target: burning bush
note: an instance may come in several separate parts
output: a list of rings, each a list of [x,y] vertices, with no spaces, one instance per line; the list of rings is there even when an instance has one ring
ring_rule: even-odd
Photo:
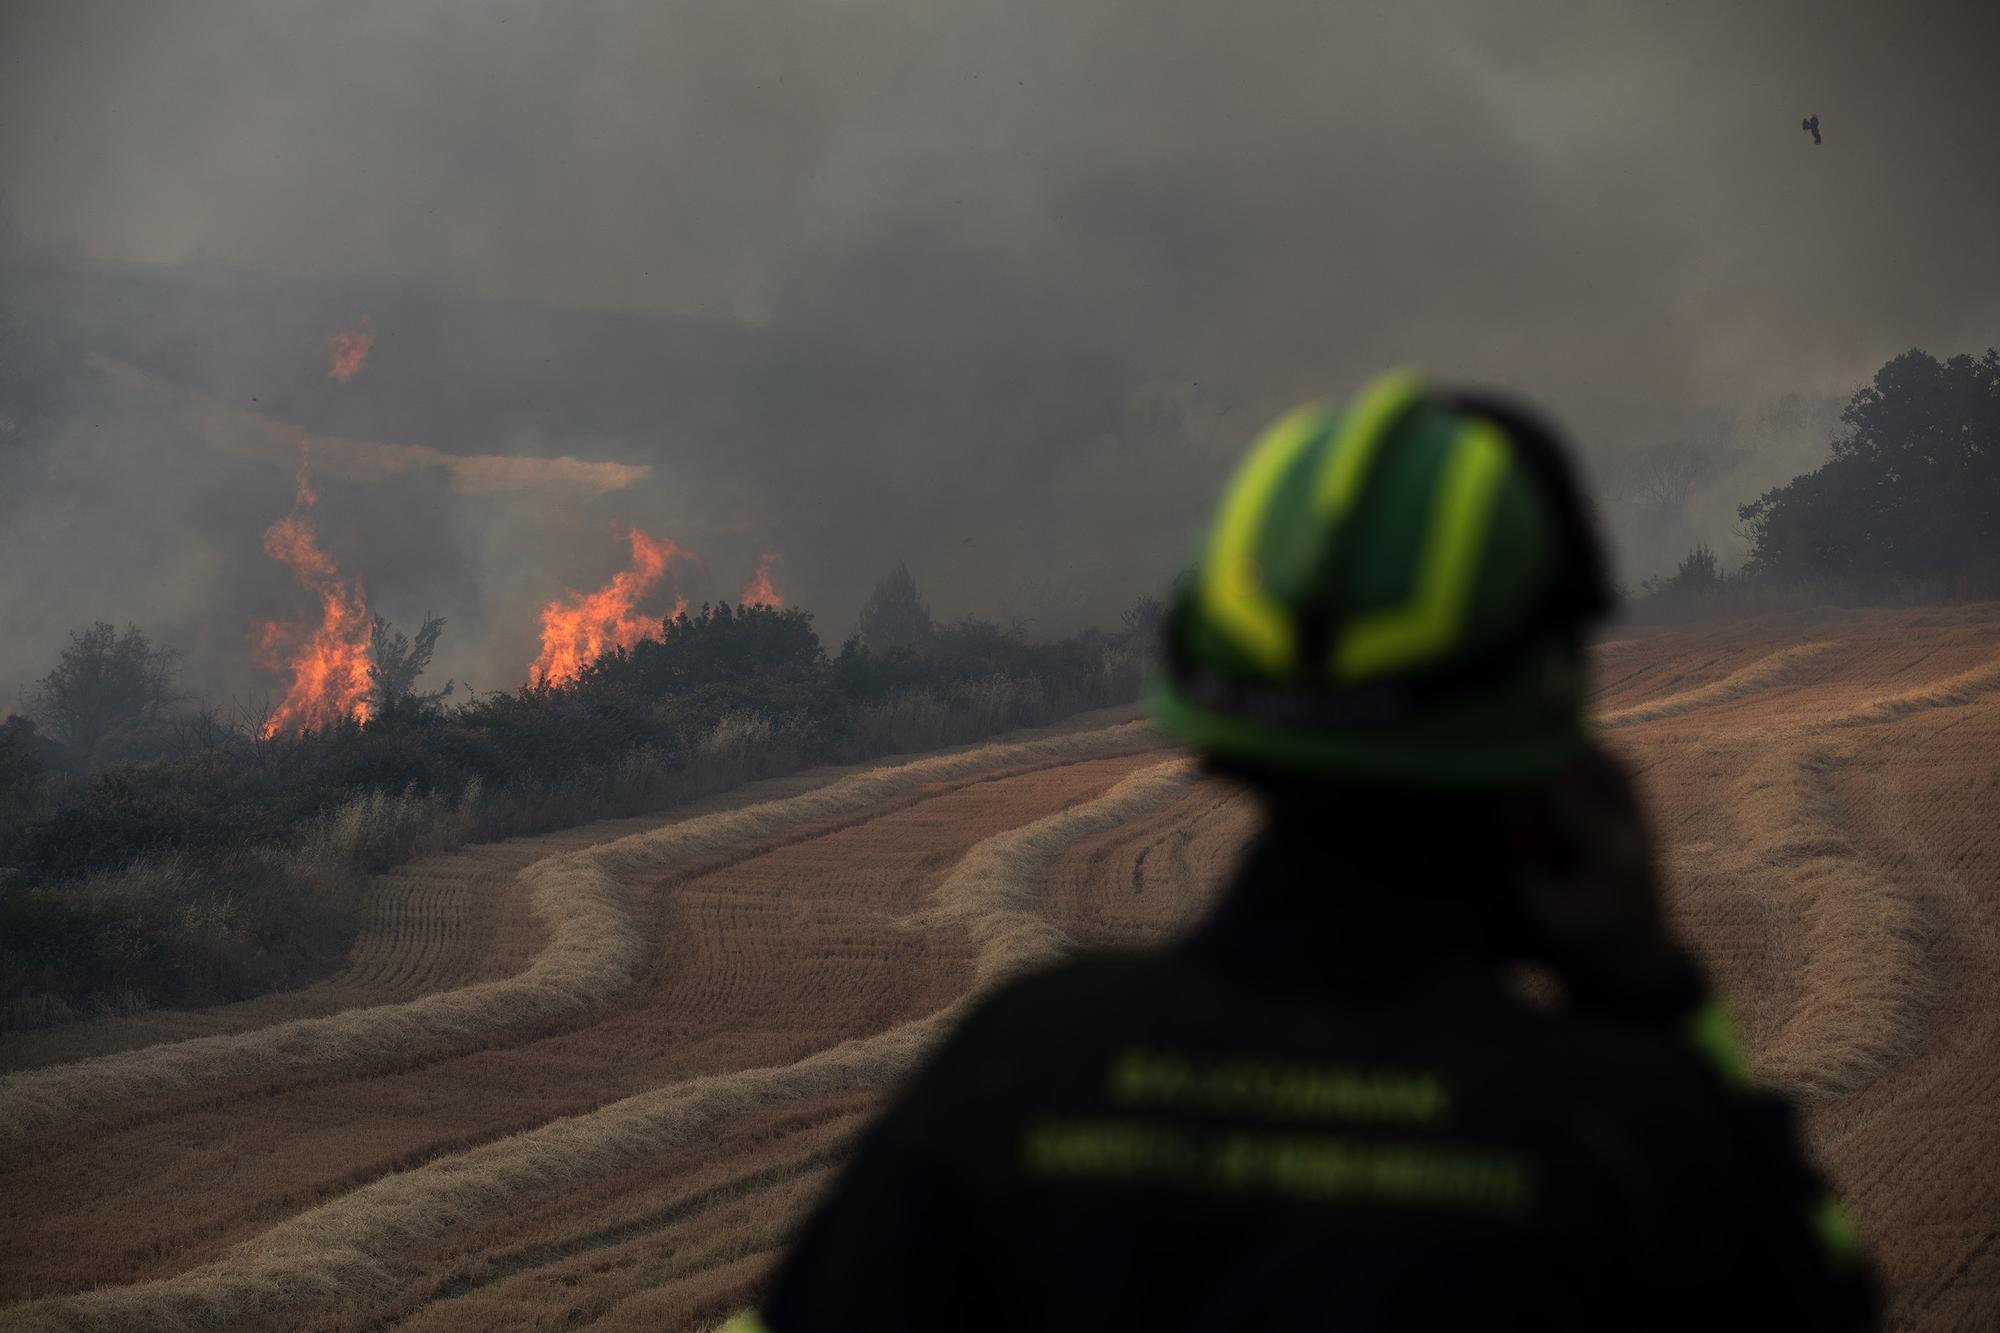
[[[740,603],[746,607],[781,607],[783,603],[773,584],[771,576],[773,570],[783,559],[777,552],[766,551],[762,553],[753,579],[745,587],[739,598]]]
[[[660,622],[637,613],[638,602],[664,577],[670,561],[689,558],[688,553],[669,540],[653,539],[634,526],[629,532],[633,563],[594,594],[568,593],[565,598],[548,603],[542,610],[542,651],[530,668],[531,683],[559,686],[574,682],[583,670],[609,651],[631,648],[656,630]],[[677,600],[673,615],[685,608],[685,598]]]
[[[275,621],[264,622],[259,638],[260,655],[266,667],[290,671],[290,683],[283,701],[263,726],[264,737],[327,728],[347,719],[363,723],[370,715],[370,649],[374,630],[359,580],[342,578],[334,561],[319,545],[310,520],[295,513],[277,521],[265,534],[265,552],[289,566],[300,586],[320,601],[318,624],[288,625]]]

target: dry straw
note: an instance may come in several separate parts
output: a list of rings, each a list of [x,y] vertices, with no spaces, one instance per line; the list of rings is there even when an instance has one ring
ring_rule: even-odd
[[[1759,1061],[1766,1076],[1815,1105],[1856,1090],[1886,1070],[1920,1043],[1936,990],[1929,959],[1941,926],[1934,904],[1869,861],[1845,834],[1834,792],[1834,777],[1854,759],[1851,746],[1813,748],[1797,756],[1786,817],[1773,823],[1782,832],[1768,859],[1799,906],[1806,935],[1800,1000]],[[1877,698],[1830,721],[1832,727],[1887,723],[1930,709],[1965,706],[2000,688],[2000,660],[1913,689]]]
[[[909,1071],[969,1003],[969,997],[945,1010],[877,1035],[845,1042],[792,1064],[707,1076],[656,1089],[382,1179],[281,1223],[209,1264],[175,1277],[34,1302],[0,1313],[0,1323],[11,1328],[139,1330],[232,1324],[310,1305],[372,1303],[394,1297],[398,1283],[388,1263],[402,1249],[530,1192],[609,1174],[644,1156],[695,1144],[730,1122],[791,1100],[881,1086]],[[981,990],[1064,949],[1066,938],[1031,910],[1038,875],[1055,855],[1077,840],[1157,809],[1184,793],[1195,779],[1191,764],[1175,760],[1134,773],[1097,799],[977,843],[938,888],[933,906],[906,922],[913,927],[951,923],[966,930],[976,945],[975,974]],[[1020,761],[1051,756],[1038,742],[1010,748]],[[928,780],[971,770],[929,759]],[[627,847],[620,854],[628,867],[649,859],[649,852]],[[1113,733],[1142,734],[1119,728],[1095,734],[1099,745],[1115,745]],[[859,775],[879,782],[871,799],[882,799],[886,773]]]
[[[1791,759],[1793,779],[1773,792],[1780,812],[1765,825],[1772,833],[1754,840],[1753,853],[1761,858],[1763,871],[1797,907],[1796,920],[1804,932],[1798,1003],[1771,1040],[1757,1054],[1761,1075],[1815,1105],[1865,1085],[1913,1048],[1922,1037],[1933,991],[1926,964],[1935,924],[1920,898],[1870,863],[1843,832],[1832,780],[1846,761],[1831,751],[1816,748]]]
[[[1936,925],[1920,896],[1873,864],[1848,836],[1834,791],[1835,778],[1853,756],[1831,745],[1812,746],[1811,737],[1830,738],[1843,725],[1888,721],[1927,708],[1962,705],[2000,686],[2000,662],[1869,703],[1851,712],[1797,726],[1772,726],[1763,718],[1753,730],[1759,746],[1737,787],[1736,809],[1742,840],[1733,859],[1736,873],[1787,904],[1791,928],[1800,932],[1796,1003],[1756,1053],[1759,1074],[1815,1105],[1859,1089],[1894,1064],[1921,1040],[1933,996],[1926,965]],[[1609,712],[1599,719],[1605,729],[1682,716],[1793,682],[1836,645],[1819,641],[1779,650],[1711,684]]]
[[[646,949],[619,904],[621,879],[659,874],[807,824],[851,815],[926,785],[981,777],[1000,771],[1136,752],[1158,743],[1148,723],[1133,723],[1039,740],[992,745],[854,774],[802,795],[697,817],[535,863],[520,872],[533,913],[547,927],[547,942],[528,968],[515,976],[427,995],[404,1003],[375,1006],[233,1034],[163,1044],[0,1078],[0,1147],[105,1106],[180,1092],[234,1079],[291,1075],[355,1063],[431,1058],[603,1003],[630,983]]]
[[[1806,935],[1800,1000],[1761,1058],[1765,1074],[1814,1105],[1853,1091],[1880,1074],[1920,1043],[1936,989],[1929,959],[1939,930],[1938,907],[1867,859],[1845,834],[1833,789],[1835,775],[1854,760],[1853,745],[1827,745],[1798,755],[1786,817],[1772,823],[1781,833],[1767,857],[1800,907]],[[1887,723],[1930,709],[1966,706],[2000,689],[2000,660],[1902,692],[1878,697],[1829,721],[1830,728]]]
[[[1995,661],[1910,691],[1878,698],[1856,710],[1842,721],[1851,724],[1865,724],[1891,721],[1913,713],[1935,708],[1964,706],[1972,703],[1985,694],[2000,690],[2000,661]]]
[[[1793,680],[1834,645],[1822,642],[1790,647],[1768,655],[1742,669],[1708,685],[1602,714],[1597,721],[1602,728],[1610,729],[1678,716],[1728,702],[1761,690],[1773,688]]]

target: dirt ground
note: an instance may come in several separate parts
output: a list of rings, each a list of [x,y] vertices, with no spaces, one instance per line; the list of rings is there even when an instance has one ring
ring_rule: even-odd
[[[1231,789],[1198,781],[1144,728],[1104,715],[1049,733],[923,761],[797,775],[661,815],[469,849],[381,876],[348,970],[312,988],[209,1011],[109,1020],[0,1040],[0,1327],[155,1328],[182,1322],[276,1328],[708,1327],[742,1304],[879,1099],[980,982],[1068,946],[1159,940],[1200,912],[1230,870],[1254,813]],[[2000,606],[1806,615],[1628,634],[1598,650],[1598,712],[1609,741],[1635,761],[1658,814],[1679,920],[1730,993],[1761,1076],[1798,1092],[1812,1139],[1891,1283],[1895,1328],[1992,1329],[2000,1318]]]

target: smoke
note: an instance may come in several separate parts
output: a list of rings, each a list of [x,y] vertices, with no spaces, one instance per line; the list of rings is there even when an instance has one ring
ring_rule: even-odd
[[[204,442],[226,453],[286,468],[305,462],[317,473],[349,481],[377,483],[425,468],[443,472],[453,489],[463,493],[545,490],[601,494],[631,487],[649,475],[649,466],[575,459],[453,454],[424,445],[386,443],[317,435],[265,413],[231,409],[208,396],[182,389],[161,377],[97,353],[87,353],[83,365],[127,386],[150,391],[162,411],[184,414]],[[344,383],[355,374],[365,351],[353,352],[354,344],[343,342],[336,352],[333,377]]]
[[[537,608],[621,569],[631,524],[702,555],[708,596],[734,598],[768,551],[783,555],[785,601],[818,609],[836,637],[875,576],[905,557],[940,613],[1015,614],[1050,632],[1112,617],[1186,557],[1228,462],[1271,414],[1396,362],[1520,389],[1568,421],[1607,480],[1631,451],[1758,415],[1786,394],[1844,395],[1900,349],[1980,349],[2000,336],[1999,174],[1991,170],[2000,20],[1989,5],[1436,3],[1194,6],[1143,0],[987,0],[944,10],[900,0],[691,5],[372,3],[308,10],[243,3],[105,8],[19,1],[0,10],[0,493],[1,687],[39,675],[73,624],[127,617],[170,637],[211,680],[253,691],[244,636],[294,592],[257,543],[286,507],[299,443],[315,457],[320,538],[392,619],[449,616],[438,669],[486,688],[514,684],[535,651]],[[1738,474],[1760,488],[1813,448],[1742,430]],[[1667,539],[1640,536],[1638,575]],[[1795,128],[1818,113],[1823,147]]]

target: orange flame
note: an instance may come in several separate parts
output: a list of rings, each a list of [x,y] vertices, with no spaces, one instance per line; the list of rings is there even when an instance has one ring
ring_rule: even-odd
[[[663,577],[669,559],[689,558],[689,553],[669,540],[653,540],[635,527],[629,530],[633,566],[617,574],[607,586],[592,594],[568,593],[565,598],[546,604],[541,613],[542,651],[530,668],[530,679],[543,685],[563,685],[575,680],[588,665],[613,648],[629,648],[649,637],[657,637],[660,620],[634,614],[638,601]],[[670,620],[686,608],[686,598],[677,598]]]
[[[339,330],[328,336],[326,343],[333,355],[328,376],[344,384],[360,371],[372,346],[374,335],[369,321],[364,314],[355,329]]]
[[[773,608],[782,607],[783,601],[775,590],[770,577],[772,566],[782,562],[782,556],[776,552],[764,552],[760,557],[755,576],[745,587],[739,597],[741,606],[761,606]]]
[[[309,452],[307,444],[302,441],[299,445],[299,464],[296,476],[295,503],[299,508],[309,508],[316,504],[317,496],[311,485]]]
[[[282,704],[263,727],[263,736],[324,729],[348,718],[365,722],[369,716],[371,625],[359,580],[343,579],[333,558],[318,546],[315,530],[307,518],[294,514],[280,519],[267,530],[263,546],[267,554],[289,566],[300,585],[321,600],[321,622],[314,628],[265,622],[259,634],[260,656],[266,666],[291,672],[292,680]]]

